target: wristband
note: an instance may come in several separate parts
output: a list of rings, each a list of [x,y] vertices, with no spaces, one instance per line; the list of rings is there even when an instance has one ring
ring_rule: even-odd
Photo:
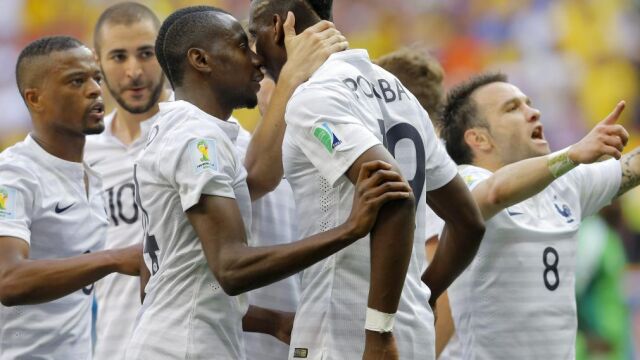
[[[569,148],[568,147],[564,149],[553,153],[548,156],[548,168],[555,179],[563,175],[577,166],[578,164],[573,161],[569,158],[568,153]]]
[[[366,312],[365,329],[368,330],[381,333],[390,332],[392,331],[394,324],[395,317],[395,313],[393,314],[384,313],[374,309],[367,308]]]

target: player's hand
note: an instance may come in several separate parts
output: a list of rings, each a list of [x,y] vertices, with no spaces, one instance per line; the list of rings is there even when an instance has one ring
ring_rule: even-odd
[[[331,54],[347,49],[349,45],[346,39],[335,27],[333,23],[323,20],[308,28],[300,34],[296,34],[295,29],[295,18],[292,12],[288,12],[283,28],[285,37],[284,41],[287,54],[287,60],[280,74],[280,79],[287,79],[295,86],[307,81],[310,76],[324,63]]]
[[[138,276],[140,272],[140,264],[142,257],[142,253],[143,249],[142,244],[137,244],[139,245],[135,245],[123,248],[113,250],[113,254],[115,258],[116,262],[116,272],[127,275]]]
[[[399,355],[395,339],[392,332],[386,333],[379,333],[365,330],[366,334],[365,345],[363,356],[363,360],[395,360],[399,359]]]
[[[396,172],[391,170],[391,165],[382,161],[373,161],[364,163],[361,167],[355,187],[352,210],[347,222],[350,226],[352,236],[356,238],[361,238],[368,235],[376,220],[378,212],[382,205],[389,201],[409,199],[413,197],[413,193],[408,183]]]
[[[570,159],[576,163],[583,164],[589,164],[597,161],[604,156],[610,156],[620,160],[622,152],[628,141],[629,135],[623,126],[616,123],[625,106],[625,102],[621,101],[609,115],[592,129],[583,139],[570,147],[568,155]]]
[[[295,314],[294,312],[277,312],[280,314],[276,320],[276,325],[275,330],[273,336],[284,343],[290,344],[293,325]]]

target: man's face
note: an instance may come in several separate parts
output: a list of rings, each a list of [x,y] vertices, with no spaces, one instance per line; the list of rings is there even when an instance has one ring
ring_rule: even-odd
[[[211,84],[222,97],[224,102],[234,108],[248,107],[253,109],[257,104],[257,98],[256,94],[260,88],[260,82],[264,76],[261,70],[262,66],[262,59],[251,50],[247,36],[239,23],[232,16],[225,14],[218,14],[220,24],[225,30],[220,32],[219,38],[213,40],[208,52],[212,62]]]
[[[100,51],[99,55],[100,63],[108,90],[120,106],[130,113],[138,114],[147,112],[156,105],[164,87],[164,75],[155,55],[155,41],[157,34],[157,30],[152,20],[143,20],[129,25],[105,23],[99,34]]]
[[[47,63],[50,64],[42,83],[35,91],[39,92],[40,104],[40,113],[43,120],[57,129],[77,134],[91,135],[101,133],[104,129],[103,119],[104,115],[104,107],[100,85],[102,78],[101,72],[95,59],[94,53],[88,47],[79,47],[74,49],[50,53]]]
[[[276,43],[275,36],[275,25],[273,22],[273,16],[262,10],[256,9],[259,1],[252,1],[250,9],[250,21],[248,29],[250,35],[255,43],[256,53],[263,58],[265,70],[269,76],[277,82],[281,70],[287,58],[284,46]]]
[[[525,159],[548,154],[550,151],[549,146],[544,136],[543,129],[540,119],[540,112],[532,107],[530,99],[522,93],[520,89],[510,83],[496,82],[484,86],[476,90],[472,96],[476,103],[479,115],[484,117],[489,124],[490,132],[494,147],[493,149],[505,165]]]

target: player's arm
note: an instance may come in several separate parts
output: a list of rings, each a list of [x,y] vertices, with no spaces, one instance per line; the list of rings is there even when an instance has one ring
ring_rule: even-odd
[[[622,176],[621,181],[620,188],[617,194],[619,196],[625,193],[629,190],[639,185],[640,183],[640,148],[637,148],[629,153],[622,156],[621,160]]]
[[[289,345],[295,313],[279,311],[251,305],[243,318],[243,332],[255,332],[270,335]]]
[[[382,206],[370,234],[371,272],[367,308],[387,314],[395,314],[397,310],[412,252],[415,223],[415,198],[411,197],[387,203]],[[392,333],[367,330],[365,346],[364,358],[372,358],[383,352],[395,359],[395,345]],[[381,160],[393,165],[392,170],[399,173],[400,169],[392,155],[381,145],[376,145],[362,153],[350,167],[345,174],[351,182],[355,182],[358,173],[363,165],[368,161]]]
[[[430,305],[433,307],[437,299],[468,265],[476,254],[485,229],[481,214],[469,190],[460,176],[456,175],[452,180],[438,189],[427,192],[427,202],[432,209],[445,223],[435,255],[422,277],[423,282],[431,289]]]
[[[297,87],[308,79],[311,74],[321,66],[330,54],[346,49],[348,45],[345,38],[335,28],[333,24],[327,21],[322,21],[310,27],[297,36],[294,28],[295,22],[294,15],[290,12],[283,26],[284,32],[284,40],[287,52],[288,58],[281,72],[266,113],[254,132],[245,157],[245,166],[248,172],[247,182],[252,200],[257,199],[276,188],[283,176],[282,152],[282,144],[286,125],[284,119],[285,110],[288,101]]]
[[[486,221],[505,208],[523,201],[540,192],[556,179],[580,164],[591,164],[606,155],[620,159],[622,151],[628,140],[628,134],[622,126],[615,123],[625,106],[625,102],[620,102],[609,116],[596,126],[581,140],[567,149],[549,155],[527,159],[505,166],[498,170],[490,177],[473,188],[472,193]],[[640,183],[640,160],[637,156],[639,151],[635,151],[622,158],[623,178],[620,189],[620,194]]]
[[[35,260],[29,259],[29,246],[26,241],[13,237],[0,237],[0,300],[4,306],[31,305],[51,301],[62,297],[91,284],[109,274],[115,272],[130,275],[138,275],[139,269],[139,254],[142,249],[138,246],[133,246],[121,249],[96,252],[63,259],[41,259]]]
[[[409,198],[412,194],[410,189],[398,173],[390,171],[391,166],[379,161],[365,164],[361,168],[351,214],[345,223],[335,228],[292,243],[274,246],[248,247],[241,214],[235,199],[218,196],[203,195],[197,204],[186,211],[187,216],[201,241],[209,266],[223,289],[230,296],[264,286],[292,275],[340,250],[369,233],[381,206],[390,201]]]

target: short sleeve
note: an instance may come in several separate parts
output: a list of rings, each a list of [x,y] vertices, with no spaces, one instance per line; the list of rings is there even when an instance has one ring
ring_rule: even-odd
[[[492,176],[492,172],[488,170],[478,167],[467,165],[462,165],[458,167],[460,175],[470,191],[474,189],[478,184]]]
[[[208,195],[235,198],[233,183],[237,173],[237,161],[234,150],[230,148],[229,142],[217,136],[204,133],[202,137],[188,137],[182,141],[174,152],[168,146],[166,157],[172,160],[166,161],[169,166],[165,167],[160,163],[160,168],[166,170],[164,176],[171,181],[178,191],[183,211],[187,210],[199,202],[201,195]],[[173,169],[175,171],[167,171]]]
[[[291,131],[295,143],[333,187],[337,181],[364,152],[370,148],[381,143],[379,139],[370,131],[356,115],[351,107],[350,102],[354,100],[353,95],[338,86],[321,87],[317,86],[308,86],[295,94],[288,104],[285,116],[288,131]]]
[[[30,228],[33,216],[35,198],[38,187],[37,183],[27,171],[12,166],[0,165],[0,236],[16,237],[24,240],[30,244]]]
[[[571,186],[576,188],[580,197],[580,204],[582,212],[582,219],[596,213],[605,206],[609,205],[619,190],[620,186],[622,173],[620,161],[613,159],[593,164],[581,165],[576,168],[565,175]]]
[[[431,122],[426,111],[423,111],[426,133],[426,156],[427,156],[425,173],[426,183],[426,191],[431,191],[440,188],[450,182],[458,173],[456,165],[446,151],[442,143],[435,133]]]

